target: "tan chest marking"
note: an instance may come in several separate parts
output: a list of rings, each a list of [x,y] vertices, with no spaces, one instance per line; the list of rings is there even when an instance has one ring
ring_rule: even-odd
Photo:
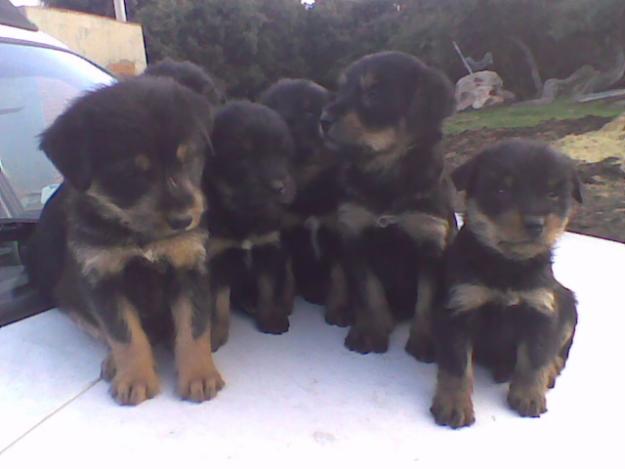
[[[241,249],[247,252],[247,256],[251,261],[251,252],[256,247],[269,244],[279,244],[281,239],[279,231],[273,231],[262,235],[252,236],[241,241],[218,237],[212,238],[208,243],[206,258],[209,260],[228,249]]]
[[[209,235],[205,231],[195,230],[174,237],[153,242],[143,247],[136,246],[116,247],[105,249],[78,245],[70,243],[74,255],[81,267],[83,274],[96,274],[100,276],[108,276],[120,273],[131,259],[140,257],[152,262],[166,261],[176,268],[192,268],[203,264],[207,254],[205,246]]]
[[[457,284],[452,287],[447,304],[447,307],[457,314],[477,309],[489,303],[493,303],[505,306],[514,306],[524,304],[529,306],[547,315],[553,315],[556,310],[556,299],[553,290],[546,288],[539,288],[527,290],[499,290],[476,284]]]
[[[383,229],[396,224],[411,237],[417,241],[433,241],[439,244],[441,248],[445,246],[446,240],[450,227],[448,220],[429,214],[417,211],[405,212],[398,214],[375,214],[364,207],[351,203],[345,203],[338,208],[338,222],[340,230],[345,234],[352,236],[358,236],[365,228],[374,227]]]

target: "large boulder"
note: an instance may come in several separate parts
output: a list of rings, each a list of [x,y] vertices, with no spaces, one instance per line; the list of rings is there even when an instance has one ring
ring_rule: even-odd
[[[457,110],[460,111],[470,108],[477,109],[514,100],[515,98],[514,94],[508,91],[503,89],[503,81],[497,73],[492,71],[480,71],[463,77],[457,82],[455,96],[456,94]]]

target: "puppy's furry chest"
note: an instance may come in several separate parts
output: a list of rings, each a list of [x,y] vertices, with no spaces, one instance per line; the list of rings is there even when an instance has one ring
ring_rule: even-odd
[[[451,227],[448,219],[416,209],[392,207],[385,211],[372,209],[364,205],[354,202],[345,202],[339,206],[337,219],[340,232],[347,238],[353,238],[363,236],[366,232],[376,231],[386,236],[391,240],[399,238],[398,232],[402,233],[415,242],[420,243],[426,242],[434,244],[438,249],[442,250],[446,243]]]
[[[451,286],[448,293],[446,307],[455,315],[479,311],[480,313],[487,312],[491,314],[526,314],[530,312],[537,312],[549,317],[557,315],[557,299],[555,291],[548,287],[539,287],[527,289],[499,288],[493,288],[482,284],[472,283],[459,283]]]
[[[267,248],[273,246],[279,246],[281,239],[279,231],[269,231],[271,232],[260,234],[250,234],[249,236],[238,238],[230,238],[222,236],[216,236],[209,241],[207,249],[207,259],[209,263],[214,260],[218,262],[226,258],[237,265],[228,266],[230,270],[251,270],[253,266],[254,253],[260,249]]]
[[[203,230],[194,230],[168,238],[151,242],[145,245],[132,244],[128,245],[96,246],[81,243],[77,240],[70,239],[69,246],[73,256],[80,267],[82,274],[89,278],[102,278],[122,274],[130,264],[140,263],[150,266],[157,271],[163,271],[168,267],[178,270],[203,270],[207,254],[206,247],[208,233]]]
[[[550,255],[525,262],[517,262],[505,259],[481,246],[464,226],[448,252],[447,273],[447,308],[454,314],[461,314],[486,308],[491,311],[515,314],[532,311],[551,317],[557,314],[557,283],[552,275]]]

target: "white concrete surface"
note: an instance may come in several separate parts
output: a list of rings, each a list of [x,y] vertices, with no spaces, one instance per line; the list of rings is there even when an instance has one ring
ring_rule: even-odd
[[[106,352],[56,310],[0,329],[0,468],[37,467],[58,464],[62,467],[132,467],[138,463],[162,468],[192,465],[199,467],[309,467],[323,463],[330,467],[452,467],[453,463],[468,467],[580,467],[591,465],[598,468],[623,467],[623,423],[625,308],[624,296],[625,245],[574,235],[566,235],[557,252],[556,275],[562,282],[577,292],[579,300],[579,325],[569,362],[554,390],[548,393],[548,413],[537,419],[520,418],[505,405],[506,386],[493,384],[484,371],[478,369],[474,397],[477,421],[473,427],[457,431],[435,426],[428,410],[435,383],[435,365],[420,364],[402,351],[407,335],[407,325],[397,328],[387,354],[362,356],[348,351],[342,345],[346,330],[325,325],[319,308],[299,302],[287,335],[271,336],[257,332],[248,318],[235,313],[229,343],[216,354],[216,362],[228,384],[215,400],[198,405],[180,401],[175,394],[172,358],[166,350],[159,353],[163,391],[158,397],[135,408],[120,407],[108,396],[106,383],[98,381],[99,365]]]

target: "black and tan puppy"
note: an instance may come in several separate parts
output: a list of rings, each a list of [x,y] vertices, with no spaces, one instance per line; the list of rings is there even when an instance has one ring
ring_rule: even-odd
[[[472,424],[474,420],[472,400],[472,356],[490,368],[497,382],[511,381],[508,396],[508,404],[522,416],[538,416],[546,411],[545,393],[565,365],[572,342],[577,319],[575,295],[555,279],[552,270],[552,247],[566,227],[574,200],[581,202],[580,186],[571,160],[543,144],[519,140],[492,146],[454,172],[454,180],[459,188],[466,190],[467,208],[465,223],[448,251],[446,271],[446,292],[440,312],[434,317],[437,342],[438,380],[436,394],[431,410],[437,423],[456,428]]]
[[[407,350],[418,358],[431,361],[433,357],[430,323],[431,302],[438,284],[443,251],[456,228],[450,198],[450,184],[445,174],[442,156],[438,149],[443,119],[452,113],[454,106],[451,85],[441,73],[425,65],[413,56],[397,52],[382,52],[364,57],[349,66],[339,79],[339,89],[335,99],[324,111],[321,122],[328,143],[340,148],[347,160],[340,184],[345,192],[337,215],[345,246],[344,265],[347,274],[350,300],[355,310],[355,322],[346,339],[346,347],[362,353],[387,351],[389,336],[397,317],[414,317]]]
[[[144,74],[153,76],[168,77],[187,87],[208,99],[213,106],[223,105],[226,99],[224,91],[217,85],[213,77],[200,66],[189,61],[176,61],[170,58],[166,58],[156,63],[149,65],[144,72]]]
[[[286,206],[293,201],[296,189],[287,163],[292,159],[293,143],[285,122],[276,112],[263,105],[241,101],[228,104],[217,113],[212,137],[216,155],[206,170],[205,188],[211,209],[208,215],[208,224],[212,237],[208,265],[213,279],[218,308],[215,313],[214,346],[218,347],[227,340],[230,302],[252,314],[255,318],[259,329],[264,332],[278,334],[287,331],[289,326],[288,316],[293,308],[294,288],[288,253],[281,242],[280,233]]]
[[[207,101],[170,79],[139,77],[92,92],[78,99],[42,134],[41,148],[66,179],[45,207],[35,235],[26,252],[28,267],[34,278],[59,306],[108,343],[112,351],[103,365],[103,376],[111,380],[111,393],[120,404],[134,405],[154,396],[160,389],[151,342],[173,335],[178,376],[178,391],[185,400],[202,401],[213,397],[225,385],[212,360],[210,336],[211,298],[207,295],[209,280],[205,263],[208,232],[200,223],[207,204],[201,188],[201,176],[210,147],[211,109]]]
[[[338,177],[338,162],[336,154],[325,146],[319,123],[322,110],[329,100],[330,92],[313,81],[302,79],[282,79],[273,85],[261,95],[260,102],[277,111],[286,121],[294,141],[295,149],[291,166],[297,187],[296,198],[289,208],[286,226],[283,231],[283,240],[290,253],[298,293],[308,301],[319,304],[326,304],[328,297],[331,276],[337,277],[335,261],[339,258],[340,238],[337,230],[336,211],[339,198]],[[332,322],[332,315],[327,315],[328,322]]]

